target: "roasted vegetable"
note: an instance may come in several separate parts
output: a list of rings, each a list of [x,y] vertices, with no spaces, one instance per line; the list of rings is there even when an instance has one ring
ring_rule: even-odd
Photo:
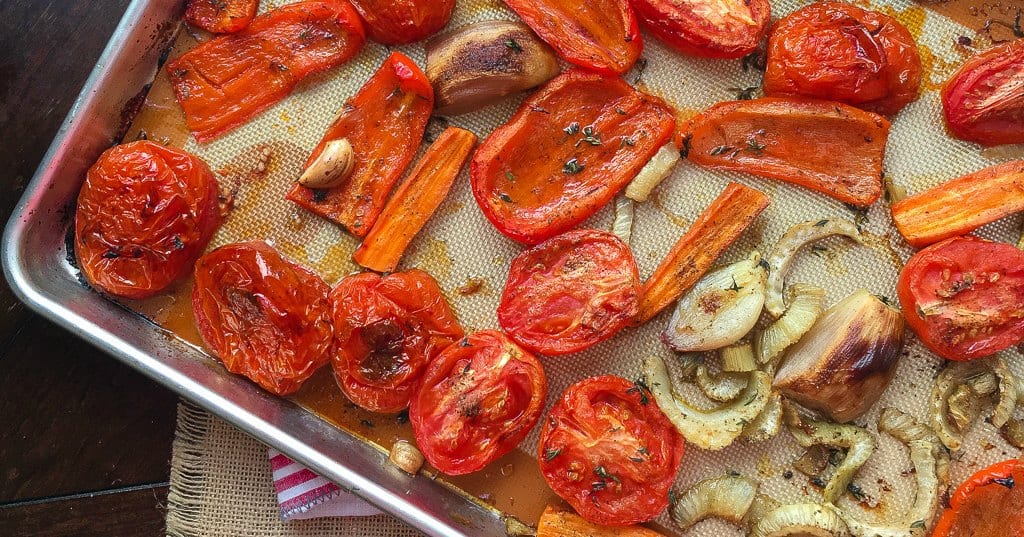
[[[882,192],[882,165],[890,124],[884,117],[839,103],[791,98],[762,98],[762,99],[722,102],[681,124],[676,146],[695,164],[720,169],[744,172],[797,184],[858,207],[866,207],[878,200]]]
[[[370,232],[353,255],[353,259],[362,266],[378,272],[393,272],[409,244],[426,224],[444,200],[474,148],[477,138],[472,132],[456,127],[449,127],[431,145],[385,206]]]
[[[1024,40],[1016,39],[990,48],[967,60],[945,85],[942,92],[943,111],[949,131],[958,138],[989,146],[1004,144],[1024,143],[1024,87],[1021,83],[1021,74],[1024,70]],[[1018,15],[1016,30],[1019,36],[1021,19]]]
[[[421,40],[434,34],[445,26],[451,18],[456,2],[455,0],[350,0],[365,22],[369,37],[376,42],[391,46],[406,44]]]
[[[786,309],[783,297],[786,276],[800,249],[812,243],[834,235],[845,236],[863,244],[862,236],[854,223],[848,220],[839,218],[824,218],[798,224],[790,228],[777,242],[766,259],[769,266],[768,292],[765,305],[767,310],[776,318],[780,317]]]
[[[670,513],[673,520],[684,531],[706,518],[719,518],[736,525],[742,525],[749,509],[754,502],[760,485],[751,478],[729,474],[696,483],[680,496],[670,507]]]
[[[845,523],[834,510],[828,506],[807,503],[785,505],[770,511],[753,526],[750,537],[846,537],[850,535]]]
[[[619,194],[615,199],[614,212],[614,219],[611,231],[628,245],[632,237],[632,230],[635,217],[635,202],[627,197]]]
[[[728,402],[735,399],[747,385],[749,375],[742,373],[731,373],[727,372],[715,373],[709,372],[706,366],[702,364],[697,367],[695,381],[698,387],[707,398],[719,402]]]
[[[999,397],[992,416],[992,424],[999,429],[1009,422],[1019,400],[1020,381],[1013,375],[1004,359],[1000,355],[985,360],[966,362],[948,362],[937,378],[931,393],[931,426],[946,447],[954,452],[962,448],[963,434],[981,411],[981,407],[990,404],[989,394],[993,394],[990,377],[997,379],[996,387]]]
[[[821,411],[840,423],[846,423],[862,415],[880,398],[895,374],[897,363],[905,340],[905,324],[902,315],[865,290],[860,290],[829,309],[801,339],[787,351],[772,385],[784,395],[809,408]]]
[[[650,278],[644,283],[641,304],[636,324],[640,324],[652,318],[695,284],[721,254],[736,241],[770,203],[769,198],[761,192],[737,183],[730,183],[675,244]]]
[[[774,370],[776,359],[782,356],[783,352],[802,338],[812,327],[822,314],[825,290],[812,284],[793,284],[788,290],[789,297],[789,305],[781,316],[758,335],[756,342],[755,353],[760,364],[772,364],[770,369]]]
[[[697,408],[679,396],[676,391],[665,364],[660,357],[652,356],[644,359],[643,364],[644,374],[652,394],[665,415],[686,440],[704,449],[717,450],[726,447],[742,434],[745,426],[757,417],[765,409],[770,397],[770,378],[766,373],[759,371],[749,372],[747,386],[739,396],[731,402],[706,410]]]
[[[871,456],[875,448],[874,438],[866,430],[856,426],[806,420],[802,419],[792,405],[783,403],[783,419],[797,443],[806,448],[816,445],[823,445],[846,450],[846,455],[837,467],[833,476],[828,481],[822,494],[825,501],[833,504],[845,493],[855,474]]]
[[[761,255],[755,251],[748,258],[711,273],[700,280],[682,297],[662,337],[663,341],[675,351],[685,352],[714,350],[735,343],[748,333],[757,322],[763,307],[768,274],[761,264]]]
[[[757,364],[752,346],[748,343],[739,343],[722,348],[720,352],[722,364],[722,370],[726,372],[748,372],[757,369]]]
[[[407,473],[414,475],[418,472],[425,462],[425,458],[416,446],[405,440],[398,440],[393,445],[389,453],[389,461]]]
[[[942,515],[932,535],[934,537],[956,537],[961,536],[982,537],[1016,537],[1024,534],[1024,510],[1020,509],[1024,501],[1024,490],[1021,486],[1024,481],[1024,462],[1018,459],[1003,461],[977,472],[957,488],[950,498],[950,506]]]
[[[521,23],[494,20],[474,23],[432,40],[426,47],[426,74],[434,87],[437,114],[456,115],[473,111],[497,102],[505,97],[543,84],[558,74],[560,69],[556,56],[549,46],[538,39],[528,27]]]
[[[643,26],[671,47],[685,54],[715,58],[741,58],[753,52],[766,32],[771,18],[771,8],[769,0],[748,0],[741,2],[719,2],[706,0],[690,1],[668,0],[631,0],[631,4]]]
[[[255,17],[257,12],[259,0],[188,0],[184,19],[190,24],[212,33],[232,33],[240,31],[249,25]]]
[[[936,435],[928,428],[918,423],[910,416],[894,408],[886,408],[880,415],[878,425],[879,431],[889,434],[909,447],[917,488],[914,503],[901,519],[881,525],[862,522],[842,509],[834,508],[835,512],[846,522],[853,537],[920,537],[926,534],[937,511],[941,491],[948,485],[949,458]]]
[[[662,146],[659,150],[628,185],[625,190],[626,197],[638,202],[645,202],[656,187],[671,174],[672,169],[681,159],[678,151],[671,142]]]
[[[782,397],[776,392],[772,392],[765,407],[759,415],[744,427],[741,437],[745,441],[753,443],[766,441],[776,436],[781,429],[782,419]]]
[[[1024,211],[1024,160],[1018,160],[986,168],[909,197],[893,204],[891,209],[893,219],[899,231],[911,245],[919,248],[949,238],[969,233],[977,228],[1016,213]]]

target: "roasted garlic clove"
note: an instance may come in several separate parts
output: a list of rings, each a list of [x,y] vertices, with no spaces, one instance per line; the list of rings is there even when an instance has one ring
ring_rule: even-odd
[[[334,188],[341,185],[353,171],[356,157],[351,143],[345,138],[329,141],[321,153],[304,171],[298,180],[299,184],[309,188],[318,189]]]
[[[414,475],[421,469],[425,461],[424,455],[419,450],[416,446],[405,440],[397,440],[393,445],[389,455],[389,460],[398,467],[407,473]]]
[[[783,395],[809,408],[823,412],[839,423],[846,423],[864,414],[882,395],[895,373],[895,367],[904,344],[905,322],[900,312],[890,307],[866,291],[860,290],[826,311],[803,338],[788,350],[777,373],[773,384]]]
[[[436,113],[444,115],[457,115],[473,111],[498,101],[506,96],[535,87],[551,79],[561,71],[557,59],[549,46],[538,39],[525,24],[507,21],[486,21],[465,26],[431,41],[426,47],[426,74],[433,86],[435,93]]]

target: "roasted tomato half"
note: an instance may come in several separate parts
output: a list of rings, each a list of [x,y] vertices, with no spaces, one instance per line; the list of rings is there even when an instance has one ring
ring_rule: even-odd
[[[455,0],[350,0],[365,22],[369,37],[374,41],[391,46],[412,43],[433,35],[445,26],[451,18],[455,5]]]
[[[550,412],[541,432],[538,455],[542,473],[552,489],[586,519],[597,524],[621,526],[650,521],[668,506],[668,492],[676,476],[684,450],[684,441],[660,410],[644,386],[611,375],[585,379],[569,387]]]
[[[508,122],[491,133],[478,149],[470,163],[473,194],[486,217],[506,236],[526,244],[535,244],[574,227],[595,213],[629,182],[670,138],[675,124],[674,111],[660,99],[635,90],[620,78],[611,78],[575,69],[558,76],[531,96]]]
[[[993,47],[969,59],[944,86],[942,93],[943,110],[949,130],[958,138],[988,146],[1007,144],[1024,143],[1024,39],[1019,39]]]
[[[428,367],[421,386],[410,405],[410,419],[418,446],[429,463],[442,472],[451,475],[467,474],[478,470],[515,448],[525,437],[538,421],[546,398],[547,384],[543,368],[536,358],[497,331],[480,331],[444,350]]]
[[[540,38],[550,45],[560,56],[571,63],[605,75],[619,75],[629,70],[640,56],[643,46],[638,24],[627,0],[504,0]]]
[[[434,279],[419,269],[382,276],[371,272],[345,277],[330,294],[334,331],[333,369],[339,386],[353,403],[370,411],[387,413],[398,412],[407,407],[427,365],[444,349],[464,336],[464,332]]]
[[[205,345],[231,372],[244,375],[275,395],[287,395],[299,389],[302,383],[329,360],[332,331],[328,298],[329,287],[321,278],[302,267],[283,258],[274,248],[262,241],[225,245],[201,257],[195,267],[195,282],[192,299],[196,323]]]
[[[1024,460],[1008,460],[981,470],[960,486],[950,498],[950,507],[944,511],[933,533],[932,537],[1024,537]]]
[[[904,314],[909,324],[926,346],[939,355],[950,360],[966,361],[984,357],[1024,341],[1024,252],[1008,244],[996,243],[969,236],[948,239],[923,249],[910,259],[900,274],[897,289]]]
[[[770,2],[765,0],[631,0],[631,4],[641,23],[660,39],[681,52],[697,56],[717,58],[740,58],[754,51],[765,33],[771,17]]]
[[[765,95],[799,95],[843,102],[867,110],[886,115],[894,114],[919,97],[922,65],[915,39],[901,23],[885,14],[863,9],[847,3],[826,1],[814,3],[796,11],[779,21],[772,30],[769,40],[767,66],[764,78]]]
[[[612,233],[587,229],[571,231],[548,240],[521,253],[513,260],[497,312],[499,324],[510,337],[528,349],[547,355],[560,355],[581,351],[611,337],[631,322],[638,310],[640,287],[638,269],[629,246]]]
[[[218,185],[213,173],[202,160],[186,152],[147,141],[139,141],[107,149],[90,169],[79,195],[75,223],[75,250],[82,273],[91,285],[107,294],[134,299],[144,298],[158,293],[189,272],[221,221],[218,203]]]
[[[248,26],[256,16],[259,0],[188,0],[185,17],[188,23],[212,33],[231,33],[239,31]]]

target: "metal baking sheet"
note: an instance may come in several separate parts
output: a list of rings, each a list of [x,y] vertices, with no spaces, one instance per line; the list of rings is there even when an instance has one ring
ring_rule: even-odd
[[[77,194],[89,166],[123,135],[138,97],[144,94],[179,27],[185,0],[133,0],[5,227],[2,245],[2,262],[5,276],[16,294],[33,310],[146,375],[400,519],[432,536],[505,535],[505,524],[500,515],[429,479],[415,479],[387,463],[387,454],[328,423],[287,400],[271,396],[246,380],[213,365],[201,351],[135,314],[81,285],[76,269],[70,263],[66,241]]]

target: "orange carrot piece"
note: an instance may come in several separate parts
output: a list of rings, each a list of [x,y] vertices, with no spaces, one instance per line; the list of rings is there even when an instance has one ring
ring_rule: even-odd
[[[537,537],[665,537],[661,533],[639,526],[616,527],[602,526],[589,522],[582,517],[566,509],[549,505],[542,514],[537,527]]]
[[[1024,210],[1024,160],[1018,160],[986,168],[899,201],[891,207],[892,215],[898,230],[913,247],[922,247],[949,238],[965,234],[979,227]]]
[[[450,190],[476,143],[478,138],[471,132],[457,127],[448,127],[428,149],[407,179],[402,184],[388,203],[374,226],[352,257],[359,265],[378,272],[392,272],[409,244],[435,212]]]
[[[652,318],[678,298],[698,281],[725,250],[734,243],[771,202],[764,193],[737,183],[730,183],[676,243],[654,273],[644,284],[639,311],[635,324],[641,324]]]

